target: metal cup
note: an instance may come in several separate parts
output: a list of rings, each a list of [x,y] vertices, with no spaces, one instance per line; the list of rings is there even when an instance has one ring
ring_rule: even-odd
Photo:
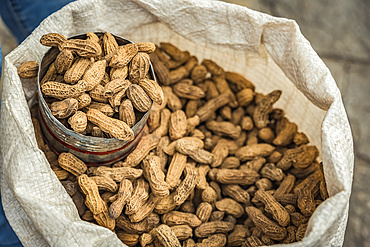
[[[102,138],[83,135],[67,128],[57,119],[52,114],[40,90],[40,82],[50,65],[55,59],[59,52],[58,48],[52,46],[44,56],[41,62],[38,75],[38,85],[39,115],[41,128],[45,139],[50,148],[58,155],[63,152],[70,152],[85,162],[89,166],[109,165],[120,160],[129,154],[135,147],[142,137],[144,126],[149,116],[150,110],[143,114],[140,119],[132,128],[134,132],[134,139],[128,142],[113,138]],[[113,34],[119,46],[120,45],[125,45],[133,42]],[[86,39],[87,35],[85,33],[68,38],[71,39]],[[150,65],[149,74],[153,80],[156,80],[151,63]],[[99,37],[105,34],[102,32],[96,32],[95,34]]]

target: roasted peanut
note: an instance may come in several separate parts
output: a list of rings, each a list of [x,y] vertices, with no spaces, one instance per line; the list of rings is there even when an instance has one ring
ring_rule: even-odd
[[[86,35],[87,37],[86,39],[93,42],[98,43],[99,43],[99,38],[96,34],[92,32],[88,32]]]
[[[207,238],[203,239],[201,243],[197,243],[196,246],[197,247],[210,247],[225,246],[227,242],[227,239],[225,234],[214,234]]]
[[[194,203],[190,201],[185,201],[185,202],[181,204],[180,210],[183,212],[189,213],[193,213],[191,214],[195,213],[195,210]]]
[[[213,205],[216,201],[217,201],[218,197],[216,190],[209,186],[204,190],[203,190],[201,195],[202,201],[207,202]]]
[[[52,168],[53,172],[54,172],[58,179],[58,180],[62,181],[60,180],[64,180],[68,178],[70,174],[69,172],[60,168]]]
[[[148,118],[147,123],[149,128],[149,132],[151,133],[157,128],[160,126],[160,110],[158,109],[152,109]]]
[[[296,233],[296,241],[301,241],[304,237],[305,233],[307,229],[308,223],[306,223],[301,225],[297,228]]]
[[[74,57],[72,52],[69,50],[62,50],[58,55],[56,58],[54,63],[57,73],[63,73],[67,71],[72,65]]]
[[[128,246],[137,246],[135,245],[139,242],[139,238],[141,236],[137,234],[133,234],[122,232],[116,232],[117,236],[122,242]]]
[[[64,35],[56,33],[50,33],[43,35],[40,40],[40,43],[43,45],[53,47],[58,47],[61,51],[61,46],[67,39]]]
[[[200,225],[202,223],[201,222],[197,216],[193,214],[181,212],[179,211],[172,211],[165,214],[164,214],[162,219],[164,223],[170,226],[187,224],[188,225],[192,227],[196,227]]]
[[[87,105],[87,110],[88,110],[92,109],[97,110],[106,115],[109,117],[112,117],[114,113],[114,111],[111,105],[103,103],[97,102],[92,102],[88,107]],[[89,121],[91,122],[90,119]]]
[[[222,75],[224,74],[224,70],[217,64],[213,61],[208,59],[204,59],[201,64],[205,66],[209,72],[213,75]]]
[[[165,65],[159,58],[156,52],[159,49],[157,49],[154,51],[155,52],[150,54],[150,58],[157,77],[159,82],[163,85],[169,85],[170,83],[169,70]]]
[[[193,235],[192,228],[190,226],[186,225],[175,225],[177,226],[172,226],[171,228],[178,240],[182,241],[187,239],[193,237]]]
[[[160,158],[157,156],[153,156],[149,155],[143,160],[142,164],[144,175],[149,183],[151,189],[154,195],[159,197],[163,197],[169,195],[169,185],[163,180],[165,180],[165,176],[162,170],[161,169],[160,162]]]
[[[134,190],[132,194],[131,199],[127,202],[125,214],[130,215],[136,213],[139,209],[145,202],[148,198],[149,196],[149,192],[148,194],[149,187],[148,183],[143,180],[145,179],[139,179],[134,181]]]
[[[272,106],[280,97],[282,92],[279,90],[275,90],[269,94],[264,97],[257,105],[254,111],[253,115],[253,119],[256,127],[260,129],[264,127],[266,127],[268,119],[268,114],[272,112]]]
[[[205,97],[205,92],[200,88],[196,86],[190,85],[186,83],[182,82],[179,83],[178,83],[173,87],[173,91],[178,97],[183,98],[194,100],[197,100],[202,98]]]
[[[153,134],[149,134],[151,135],[144,136],[133,151],[127,156],[125,162],[120,165],[122,166],[136,167],[145,157],[150,151],[156,148],[159,142],[160,138]]]
[[[124,94],[131,84],[130,81],[123,79],[119,79],[121,78],[112,80],[105,85],[104,88],[104,96],[108,98],[112,97],[119,92],[122,92],[123,90],[123,94]]]
[[[98,214],[94,214],[93,217],[99,225],[108,228],[109,230],[113,230],[115,227],[115,220],[110,218],[108,214],[108,210],[107,206],[104,201],[104,208],[103,212],[102,212]]]
[[[49,67],[46,73],[43,77],[40,83],[40,86],[44,84],[46,82],[51,81],[55,81],[57,76],[56,67],[55,69],[54,61]],[[77,79],[76,83],[78,81]]]
[[[86,81],[86,91],[90,91],[96,87],[102,80],[104,76],[106,67],[106,62],[105,60],[101,60],[94,63],[93,63],[89,69],[87,69],[83,76],[82,80]]]
[[[248,88],[245,88],[237,93],[236,95],[239,105],[244,107],[250,104],[253,100],[254,94],[252,90]]]
[[[226,168],[230,169],[234,169],[240,167],[240,160],[238,158],[231,156],[230,157],[226,157],[222,163],[220,167],[222,169]]]
[[[130,199],[133,189],[133,187],[131,181],[127,179],[123,179],[120,184],[119,190],[117,196],[118,194],[118,198],[110,205],[109,210],[109,217],[113,219],[117,219],[121,213],[126,202]]]
[[[90,177],[97,185],[99,189],[100,190],[105,191],[116,192],[118,188],[118,187],[115,181],[111,178],[107,176],[94,176]]]
[[[321,180],[323,179],[323,175],[321,171],[318,171],[311,175],[298,185],[294,190],[295,193],[298,194],[297,204],[303,215],[307,216],[311,216],[316,208],[315,197],[315,195],[319,192],[319,188]]]
[[[221,233],[225,234],[229,232],[234,228],[234,224],[230,222],[220,221],[212,221],[210,222],[203,223],[198,227],[196,228],[194,232],[196,237],[201,238],[208,237],[212,235],[217,233]]]
[[[161,246],[168,247],[181,247],[181,245],[175,234],[172,229],[168,226],[164,224],[163,224],[159,226],[155,229],[156,238],[157,237],[161,245]]]
[[[134,111],[131,101],[127,99],[122,102],[119,107],[119,119],[124,122],[130,127],[132,127],[134,126],[136,121],[136,117]]]
[[[275,198],[271,195],[262,190],[260,190],[255,193],[255,198],[265,204],[265,211],[270,213],[274,216],[273,217],[281,226],[286,227],[290,222],[290,217],[289,215],[283,206],[275,200]]]
[[[73,130],[79,133],[81,133],[85,131],[87,126],[87,117],[85,113],[81,111],[76,111],[73,116],[71,116],[68,120],[68,122]]]
[[[284,177],[283,171],[279,168],[276,168],[274,164],[272,163],[268,163],[264,165],[260,172],[261,176],[269,179],[272,181],[281,181]]]
[[[113,35],[107,32],[105,32],[103,38],[103,40],[104,54],[107,55],[114,53],[117,50],[118,46],[118,45]]]
[[[180,100],[173,92],[171,87],[162,87],[163,92],[164,94],[165,100],[167,103],[168,108],[172,110],[173,111],[179,110],[182,108],[182,104]]]
[[[226,212],[220,211],[213,211],[211,214],[209,221],[222,221],[224,217],[225,213]]]
[[[267,236],[274,240],[281,240],[285,238],[286,236],[286,229],[279,226],[265,216],[263,214],[260,210],[254,207],[246,207],[245,209],[248,215],[252,220],[256,226],[262,229],[263,233]]]
[[[228,145],[227,147],[226,143],[219,142],[212,150],[213,158],[211,165],[213,167],[217,167],[221,165],[226,157],[228,156],[229,152]]]
[[[228,82],[236,86],[238,91],[242,90],[246,88],[251,89],[253,92],[255,89],[255,85],[251,82],[245,78],[241,75],[237,73],[233,72],[225,72],[225,77]]]
[[[263,246],[263,244],[259,238],[255,236],[250,236],[252,237],[248,237],[242,246],[243,247],[254,247]]]
[[[155,236],[154,233],[154,229],[152,234],[150,233],[143,233],[140,237],[139,239],[141,246],[146,246],[150,244],[154,241]]]
[[[174,192],[169,195],[165,197],[161,198],[155,206],[154,212],[160,214],[164,214],[169,212],[177,207],[177,206],[174,201]]]
[[[154,195],[155,194],[150,194],[149,199],[134,213],[130,215],[129,216],[129,220],[130,218],[131,222],[139,222],[143,220],[145,218],[151,213],[152,213],[156,204],[160,199],[161,198]]]
[[[41,90],[44,95],[52,97],[59,99],[72,98],[77,97],[86,91],[87,87],[87,82],[82,80],[77,83],[77,84],[73,85],[73,86],[62,83],[50,81],[46,82],[41,85]]]
[[[122,89],[122,90],[112,96],[113,97],[108,98],[108,100],[115,112],[119,112],[119,108],[121,104],[122,99],[126,96],[126,90]]]
[[[196,211],[196,216],[200,219],[202,223],[204,223],[208,221],[211,215],[213,208],[211,204],[206,202],[201,202],[203,203],[200,203]]]
[[[77,97],[76,98],[78,102],[78,110],[79,110],[90,105],[91,101],[91,97],[88,94],[84,93],[79,96]]]
[[[18,68],[18,70],[17,71],[19,76],[22,78],[32,78],[37,77],[39,69],[39,64],[35,61],[29,61],[24,63]]]
[[[176,143],[175,147],[177,151],[185,155],[187,155],[196,161],[203,164],[210,164],[212,163],[213,155],[207,151],[203,149],[200,149],[199,146],[193,144],[195,143],[188,142],[184,139],[179,139]]]
[[[265,157],[270,155],[275,149],[275,147],[269,144],[262,143],[260,144],[255,144],[249,145],[242,147],[236,152],[235,156],[241,160],[242,161],[250,160],[257,156],[261,156]]]
[[[99,176],[106,176],[111,178],[112,179],[117,182],[121,182],[122,179],[126,179],[133,180],[140,177],[141,176],[143,172],[141,169],[137,169],[129,167],[122,167],[112,168],[103,166],[99,166],[93,173],[94,175]]]
[[[146,93],[140,86],[135,84],[131,84],[128,88],[126,92],[127,94],[127,96],[131,101],[133,105],[137,110],[141,112],[145,112],[149,110],[152,104],[152,102],[148,95]]]
[[[145,78],[149,70],[150,64],[150,58],[148,54],[143,52],[138,52],[132,59],[130,63],[129,74],[130,81],[133,83],[137,83],[141,80]]]
[[[111,80],[120,79],[126,79],[128,75],[128,70],[129,70],[128,66],[125,66],[121,68],[111,68],[110,75],[109,75]]]
[[[227,242],[228,246],[239,246],[243,244],[246,240],[247,236],[249,232],[247,227],[243,225],[235,225],[234,230],[228,235]]]
[[[191,78],[196,84],[200,83],[206,78],[207,72],[208,72],[206,67],[203,65],[195,65],[191,73]]]
[[[234,200],[229,198],[226,198],[219,201],[217,201],[215,205],[218,210],[226,212],[229,215],[231,215],[235,217],[236,218],[240,218],[244,213],[245,212],[242,206]]]
[[[230,102],[230,94],[229,92],[225,92],[212,99],[205,104],[200,108],[198,110],[196,113],[196,115],[198,115],[200,119],[200,122],[206,121],[210,116],[211,114],[221,107],[224,106]]]
[[[156,81],[149,79],[145,78],[138,80],[138,84],[141,88],[145,89],[144,90],[147,94],[153,101],[155,103],[159,105],[162,105],[164,101],[164,94],[161,87],[160,87]]]
[[[99,194],[98,188],[95,182],[86,175],[82,173],[82,175],[78,177],[78,183],[82,191],[86,196],[85,205],[89,208],[91,212],[95,215],[102,213],[106,208],[105,202],[102,199]]]
[[[248,192],[242,189],[239,185],[235,184],[231,184],[227,185],[227,184],[222,186],[222,191],[225,195],[229,196],[239,203],[248,203],[250,200],[250,196]]]
[[[169,126],[169,122],[171,114],[171,113],[168,109],[164,108],[166,109],[161,110],[161,114],[160,126],[151,134],[153,134],[159,137],[165,136],[168,132]]]
[[[188,166],[185,167],[185,171],[186,175],[184,179],[177,188],[174,195],[174,202],[176,205],[180,205],[185,202],[185,201],[189,196],[193,190],[196,185],[197,175],[196,170],[188,165]]]
[[[102,130],[110,134],[114,137],[118,139],[126,141],[130,141],[134,138],[134,134],[132,130],[125,122],[115,119],[109,117],[99,111],[94,109],[90,109],[86,114],[89,121],[96,125]]]
[[[70,84],[74,84],[81,80],[86,71],[90,65],[90,60],[87,58],[78,58],[72,65],[65,73],[64,77],[64,81]],[[54,68],[56,67],[53,64]],[[51,67],[50,65],[50,67],[49,70]]]
[[[177,110],[171,114],[169,125],[169,135],[172,140],[175,140],[180,138],[184,136],[186,132],[187,122],[185,113],[181,110]]]
[[[170,141],[168,137],[166,136],[161,138],[156,149],[156,155],[160,158],[160,162],[162,171],[164,171],[166,170],[166,166],[167,164],[168,158],[167,154],[163,151],[163,147],[167,146],[168,145]]]
[[[218,182],[222,184],[234,184],[247,185],[254,184],[259,178],[259,174],[256,172],[252,170],[246,170],[248,169],[243,170],[231,169],[212,169],[208,174],[209,177],[213,180]]]
[[[240,126],[236,126],[230,122],[221,122],[211,121],[206,124],[207,128],[213,132],[218,135],[223,136],[229,137],[233,139],[237,139],[239,137],[241,130]]]
[[[79,56],[84,57],[92,57],[99,56],[102,52],[100,45],[97,43],[89,40],[71,39],[63,42],[60,46],[60,50],[70,50],[78,54]]]
[[[76,176],[78,176],[86,172],[87,168],[86,164],[74,155],[70,153],[61,153],[58,158],[58,164],[65,170],[71,173]]]
[[[134,44],[126,44],[128,45],[118,46],[118,47],[111,60],[109,65],[114,68],[121,68],[127,65],[137,53],[138,51],[138,49],[136,45]]]
[[[288,226],[287,229],[287,236],[283,241],[284,244],[287,244],[292,243],[296,241],[296,234],[297,228],[294,226]]]
[[[121,228],[122,229],[126,232],[131,233],[141,234],[145,232],[149,232],[159,225],[160,219],[158,215],[153,213],[152,213],[143,220],[143,221],[135,223],[131,222],[126,216],[122,215],[119,216],[116,220],[117,227]]]
[[[294,137],[297,132],[297,125],[294,123],[289,122],[286,118],[283,118],[278,121],[278,124],[282,122],[284,122],[280,128],[282,129],[277,133],[277,134],[276,138],[273,140],[273,144],[277,146],[286,146],[290,144],[293,140]]]
[[[153,51],[157,48],[156,47],[153,43],[149,42],[144,42],[146,43],[136,43],[139,52],[143,52],[150,53],[155,52]]]
[[[314,146],[309,146],[303,145],[297,148],[287,150],[284,154],[283,158],[278,162],[277,167],[283,169],[281,170],[286,170],[290,168],[292,165],[296,168],[302,169],[308,167],[314,160],[317,156],[318,155],[318,151],[316,147]]]
[[[293,142],[297,145],[299,146],[300,145],[308,144],[309,142],[308,138],[304,133],[300,132],[296,133],[293,139]]]
[[[266,159],[262,157],[258,157],[258,156],[253,159],[249,161],[245,164],[240,166],[240,169],[249,169],[253,170],[257,172],[259,172],[259,171],[266,162]]]
[[[289,174],[284,178],[284,179],[280,185],[276,190],[274,194],[274,196],[275,198],[285,194],[290,193],[293,188],[295,181],[295,177],[293,175]]]

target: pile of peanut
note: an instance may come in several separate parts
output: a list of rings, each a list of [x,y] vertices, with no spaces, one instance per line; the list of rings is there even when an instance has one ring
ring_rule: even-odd
[[[109,167],[88,167],[71,153],[62,153],[58,158],[42,140],[41,131],[37,119],[33,118],[38,145],[44,152],[54,172],[73,200],[82,219],[112,230],[127,246],[237,246],[250,247],[300,241],[304,237],[309,219],[319,204],[328,198],[322,167],[317,160],[318,150],[315,146],[309,145],[307,136],[298,130],[297,125],[288,120],[281,109],[274,108],[273,104],[279,99],[282,91],[276,90],[266,95],[255,92],[255,86],[239,74],[225,71],[211,60],[203,60],[200,65],[197,58],[168,43],[162,43],[150,56],[155,72],[165,94],[162,104],[154,103],[141,140],[135,149],[124,159]]]
[[[119,46],[113,35],[107,32],[99,38],[95,33],[89,32],[86,40],[78,39],[68,39],[59,33],[50,33],[42,36],[40,43],[46,46],[58,47],[59,52],[40,82],[41,91],[53,115],[63,123],[66,127],[83,134],[106,138],[112,137],[130,142],[135,137],[132,128],[144,113],[151,109],[152,101],[162,105],[164,96],[160,86],[149,77],[150,59],[148,53],[155,51],[155,45],[151,43],[144,43],[128,44]],[[37,76],[38,68],[37,62],[31,61],[20,66],[17,73],[23,78],[29,78]]]

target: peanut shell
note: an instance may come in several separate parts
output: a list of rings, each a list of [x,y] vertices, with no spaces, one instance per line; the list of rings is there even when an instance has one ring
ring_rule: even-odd
[[[89,121],[96,125],[102,130],[110,134],[114,137],[118,139],[126,141],[130,141],[134,138],[134,134],[130,127],[124,122],[116,119],[111,118],[99,111],[94,109],[89,109],[89,110],[86,115]]]
[[[32,78],[37,77],[39,68],[39,64],[35,61],[29,61],[24,63],[18,68],[18,70],[17,71],[19,76],[22,78]]]
[[[76,111],[73,116],[71,116],[68,120],[68,122],[73,130],[79,133],[81,133],[85,131],[87,126],[87,118],[85,113],[81,111]]]
[[[131,84],[128,88],[126,92],[127,94],[127,96],[131,101],[133,105],[137,110],[141,112],[145,112],[149,110],[152,104],[152,102],[148,95],[146,93],[140,86],[135,84]]]

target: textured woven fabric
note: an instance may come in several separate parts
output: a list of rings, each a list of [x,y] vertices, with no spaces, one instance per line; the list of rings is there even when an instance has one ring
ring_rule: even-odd
[[[107,31],[127,38],[136,42],[149,41],[153,42],[168,41],[197,56],[200,60],[207,58],[214,60],[227,70],[239,72],[256,85],[257,91],[266,93],[279,88],[284,92],[276,106],[285,110],[288,118],[296,123],[300,128],[320,150],[330,198],[319,206],[310,221],[306,235],[302,241],[289,246],[342,246],[348,213],[348,205],[351,189],[354,157],[352,136],[339,90],[328,69],[299,31],[297,24],[292,20],[277,18],[239,6],[216,1],[186,0],[182,1],[140,0],[80,0],[72,3],[45,19],[40,25],[24,42],[5,58],[4,71],[4,87],[1,114],[1,126],[0,141],[2,156],[1,188],[4,210],[13,228],[25,246],[118,246],[122,245],[114,233],[106,229],[80,220],[71,200],[51,170],[47,161],[43,154],[37,147],[27,102],[35,90],[35,84],[22,82],[17,75],[16,69],[23,62],[31,60],[40,61],[47,48],[39,44],[39,40],[42,35],[49,32],[57,32],[69,36],[92,31]]]
[[[18,43],[19,42],[23,41],[39,24],[45,18],[52,13],[58,10],[65,5],[73,0],[55,0],[51,1],[39,0],[2,0],[0,3],[0,14],[2,19],[17,39]]]

